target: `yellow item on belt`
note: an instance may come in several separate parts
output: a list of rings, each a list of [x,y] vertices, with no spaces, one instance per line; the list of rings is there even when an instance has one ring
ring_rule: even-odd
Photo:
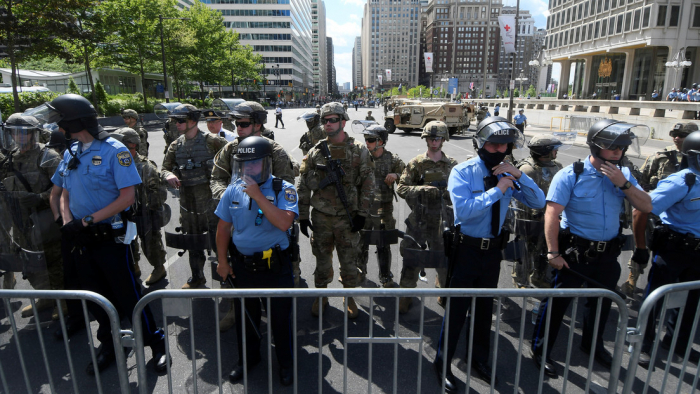
[[[263,258],[264,261],[266,259],[268,264],[268,268],[272,268],[270,267],[271,263],[271,260],[270,260],[272,256],[272,248],[262,252],[263,254],[262,258]]]

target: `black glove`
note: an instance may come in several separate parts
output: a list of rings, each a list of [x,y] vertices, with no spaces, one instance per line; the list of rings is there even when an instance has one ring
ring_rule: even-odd
[[[365,224],[366,218],[366,217],[358,215],[357,215],[353,218],[352,223],[352,227],[351,232],[357,232],[363,229]]]
[[[299,224],[300,226],[300,230],[302,234],[309,238],[308,229],[314,230],[312,225],[309,219],[304,219],[306,220],[300,220]]]
[[[650,256],[649,249],[635,248],[632,256],[631,261],[637,264],[641,267],[643,268],[647,266]]]
[[[60,227],[64,226],[63,225],[63,219],[61,215],[59,214],[58,218],[56,220],[55,218],[55,223]]]
[[[75,219],[67,224],[63,225],[60,229],[61,233],[70,240],[75,239],[81,235],[85,228],[82,223],[82,219]]]
[[[22,191],[17,191],[19,192],[14,192],[15,197],[21,206],[26,209],[31,209],[36,207],[41,204],[43,200],[41,195],[34,193]]]

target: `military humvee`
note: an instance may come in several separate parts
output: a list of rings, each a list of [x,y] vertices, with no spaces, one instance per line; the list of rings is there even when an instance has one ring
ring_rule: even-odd
[[[466,132],[470,124],[470,121],[467,113],[460,103],[422,103],[418,102],[397,106],[392,117],[386,115],[384,125],[389,133],[394,133],[397,128],[407,133],[414,131],[420,131],[430,121],[437,120],[445,122],[449,129],[449,134],[452,135],[458,132]]]

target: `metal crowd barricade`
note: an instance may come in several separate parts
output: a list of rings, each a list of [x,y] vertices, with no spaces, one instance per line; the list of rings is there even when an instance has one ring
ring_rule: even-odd
[[[685,386],[685,390],[692,392],[697,388],[700,375],[689,371],[688,362],[697,330],[700,313],[700,302],[695,309],[687,309],[686,304],[690,291],[700,291],[700,281],[664,285],[653,292],[644,300],[640,308],[636,327],[629,328],[627,338],[631,345],[632,349],[624,387],[623,394],[635,392],[647,393],[651,381],[656,373],[654,370],[656,359],[660,352],[659,347],[661,335],[661,327],[665,324],[668,310],[678,309],[678,315],[676,321],[676,325],[663,370],[660,392],[665,393],[674,391],[666,388],[668,381],[674,353],[671,349],[675,349],[679,334],[679,328],[684,314],[693,312],[695,317],[686,348],[683,353],[683,361],[677,377],[677,386],[675,392],[680,393],[684,387],[684,378],[686,374],[690,375],[693,385]],[[642,350],[643,340],[649,319],[655,319],[654,310],[657,303],[661,306],[658,323],[653,326],[656,332],[651,354],[651,359],[642,389],[634,387],[639,358]]]
[[[59,300],[81,300],[85,324],[88,329],[88,338],[93,365],[96,365],[96,358],[94,341],[90,327],[86,302],[90,301],[102,308],[109,317],[114,348],[119,349],[126,344],[122,342],[122,335],[130,332],[121,330],[119,315],[113,304],[101,295],[89,291],[19,290],[1,290],[0,295],[10,323],[18,357],[17,361],[21,367],[23,383],[26,387],[27,393],[36,392],[36,387],[32,387],[32,382],[37,383],[37,371],[28,372],[26,359],[23,350],[23,346],[18,325],[11,307],[11,299],[29,299],[34,312],[33,316],[46,374],[47,374],[49,387],[52,393],[57,393],[51,366],[52,360],[47,354],[47,345],[44,340],[43,329],[43,324],[37,311],[35,299],[50,299],[55,300],[58,307],[59,320],[72,383],[72,393],[79,393],[79,375],[76,374],[68,338],[66,334],[65,318]],[[116,351],[116,364],[120,390],[122,394],[130,393],[125,353],[121,351]],[[11,384],[6,372],[10,360],[3,358],[0,362],[0,380],[4,394],[19,392],[22,383]],[[102,394],[103,390],[100,373],[95,367],[96,392]],[[54,366],[59,362],[54,360]]]
[[[495,337],[492,347],[493,382],[496,372],[499,338],[503,334],[500,330],[502,305],[505,298],[522,298],[520,317],[519,342],[515,372],[514,391],[518,393],[520,380],[528,297],[546,298],[551,304],[553,298],[569,297],[574,298],[568,340],[562,392],[566,391],[579,298],[597,299],[595,330],[599,327],[600,310],[603,298],[609,299],[616,304],[619,315],[616,328],[613,361],[607,388],[608,393],[616,393],[619,378],[628,314],[625,302],[615,293],[602,289],[380,289],[357,289],[231,289],[209,290],[163,290],[150,293],[140,300],[133,313],[133,326],[135,341],[135,351],[140,394],[146,394],[148,389],[145,354],[143,344],[141,313],[144,307],[153,301],[162,300],[163,319],[166,339],[168,338],[167,317],[189,316],[193,392],[197,394],[197,362],[194,338],[192,300],[197,299],[214,299],[214,317],[216,321],[216,355],[219,392],[223,392],[222,383],[221,343],[218,324],[219,320],[218,303],[222,298],[243,298],[260,297],[264,299],[269,310],[271,297],[292,297],[292,323],[294,358],[294,394],[298,392],[298,368],[299,348],[297,342],[297,305],[300,298],[314,299],[324,297],[369,297],[369,336],[348,336],[347,298],[345,304],[343,331],[343,392],[348,392],[348,347],[352,344],[368,344],[368,359],[367,392],[372,393],[372,344],[394,344],[393,392],[398,393],[398,345],[403,344],[417,344],[417,393],[421,393],[421,378],[424,344],[428,338],[424,337],[426,298],[448,297],[444,316],[449,316],[450,307],[450,297],[472,297],[471,302],[474,309],[476,297],[494,297],[497,301]],[[398,307],[400,297],[416,297],[420,298],[420,323],[417,336],[401,336]],[[373,328],[377,323],[373,316],[375,298],[393,298],[395,302],[395,317],[393,336],[374,336]],[[322,393],[323,373],[323,307],[318,320],[318,392]],[[271,345],[271,336],[269,328],[267,334],[268,391],[273,392]],[[590,391],[592,368],[595,352],[591,352],[588,361],[587,377],[585,391]],[[244,346],[244,376],[243,383],[244,393],[249,392],[248,369],[246,351]],[[538,393],[543,391],[544,362],[539,371]],[[473,341],[473,313],[467,323],[471,327],[468,339],[471,348]],[[467,356],[467,388],[470,384],[471,352]],[[173,377],[168,365],[167,374],[169,392],[173,392]],[[549,334],[549,324],[547,322],[544,353],[546,354]],[[446,330],[444,346],[446,350],[451,345],[447,342],[448,334]],[[245,321],[244,308],[236,318]],[[241,324],[243,337],[245,338],[246,324]],[[591,349],[596,349],[596,338],[594,337]],[[166,351],[170,355],[170,345],[166,343]],[[548,319],[552,309],[547,308]],[[495,388],[491,385],[492,394]]]

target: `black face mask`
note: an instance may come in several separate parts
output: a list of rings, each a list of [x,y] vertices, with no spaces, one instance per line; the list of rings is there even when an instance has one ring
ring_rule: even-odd
[[[69,121],[62,121],[58,122],[58,126],[64,130],[66,139],[69,140],[72,133],[78,133],[84,129],[84,125],[80,119],[77,119]]]
[[[504,153],[499,152],[491,153],[487,151],[483,148],[480,148],[477,152],[478,156],[483,160],[486,166],[489,170],[499,164],[506,158],[507,152],[502,152]]]

